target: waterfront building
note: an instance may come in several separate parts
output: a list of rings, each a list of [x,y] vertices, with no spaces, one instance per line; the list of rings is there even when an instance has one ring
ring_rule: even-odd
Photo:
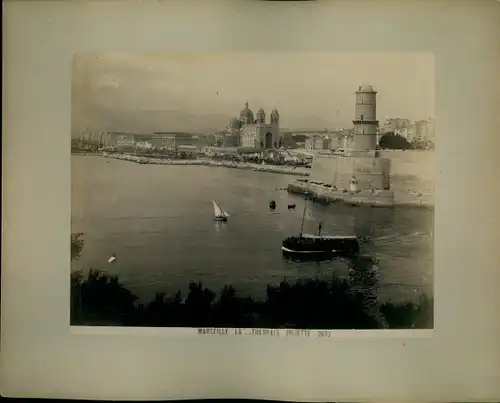
[[[289,130],[283,130],[282,128],[280,135],[280,139],[282,139],[282,147],[287,148],[294,148],[296,145],[293,139],[293,133]]]
[[[241,126],[240,122],[237,118],[233,118],[229,123],[226,130],[214,133],[213,133],[215,140],[215,145],[218,147],[225,147],[223,148],[232,147],[239,147],[241,144],[241,136],[240,132]]]
[[[121,132],[111,132],[107,138],[106,145],[114,147],[133,147],[136,142],[135,138],[136,134],[127,133]]]
[[[202,148],[202,152],[207,156],[210,157],[214,157],[218,156],[220,157],[227,156],[234,156],[234,157],[238,156],[238,148],[234,147],[222,147],[206,146]]]
[[[310,150],[326,150],[330,149],[331,141],[328,137],[324,136],[319,136],[315,135],[315,136],[308,138],[305,142],[305,149]]]
[[[202,139],[197,135],[192,133],[174,132],[158,132],[151,134],[143,134],[116,132],[110,132],[106,142],[108,146],[119,147],[132,147],[166,149],[174,149],[179,146],[199,146],[199,144]]]
[[[153,137],[159,140],[158,144],[165,148],[174,148],[178,146],[198,146],[200,140],[198,135],[192,133],[176,132],[154,132]]]
[[[330,137],[329,145],[328,148],[332,150],[336,150],[340,149],[345,148],[346,143],[345,142],[346,134],[342,132],[338,131],[340,132],[333,133]]]
[[[415,140],[420,141],[426,141],[435,142],[435,124],[434,119],[430,118],[426,120],[422,120],[415,122]]]
[[[255,117],[247,102],[241,112],[237,123],[234,119],[230,123],[232,131],[239,132],[240,144],[243,148],[266,149],[280,148],[283,144],[283,139],[280,132],[279,121],[280,117],[277,109],[273,109],[270,115],[270,121],[266,123],[266,114],[262,108],[259,109]]]
[[[194,145],[180,145],[176,146],[176,152],[181,155],[183,154],[188,157],[195,157],[200,156],[203,154],[201,150],[198,146]]]
[[[384,123],[384,128],[383,133],[386,132],[394,132],[397,130],[406,129],[410,129],[411,125],[411,123],[409,119],[405,118],[396,117],[394,118],[386,118],[385,122]]]
[[[239,147],[244,149],[257,150],[266,150],[279,148],[283,146],[286,138],[287,142],[291,146],[293,142],[291,138],[291,134],[285,133],[280,131],[279,120],[280,118],[277,110],[273,109],[271,113],[269,122],[266,122],[266,115],[264,110],[260,108],[255,116],[246,102],[244,107],[240,112],[239,118],[233,117],[228,124],[225,130],[211,134],[215,140],[213,142],[215,146],[225,148]]]

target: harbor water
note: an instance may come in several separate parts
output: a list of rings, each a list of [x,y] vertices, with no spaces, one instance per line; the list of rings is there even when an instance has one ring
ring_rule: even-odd
[[[305,199],[282,190],[293,177],[287,175],[202,166],[178,166],[146,165],[94,156],[72,155],[72,232],[82,232],[85,245],[80,258],[72,263],[72,270],[93,268],[118,276],[123,284],[142,299],[149,299],[157,292],[173,293],[179,290],[185,294],[190,281],[198,281],[214,291],[220,291],[224,285],[232,285],[241,294],[263,296],[267,284],[275,284],[286,278],[290,280],[309,277],[328,277],[333,273],[346,275],[346,263],[340,260],[321,262],[292,262],[284,259],[280,250],[282,239],[299,233]],[[324,205],[308,203],[304,229],[305,233],[314,233],[319,222],[323,222],[322,233],[330,235],[356,235],[367,238],[370,242],[362,246],[363,253],[377,259],[377,275],[380,281],[380,299],[396,302],[413,298],[420,293],[433,294],[433,211],[421,209],[354,207],[342,204]],[[212,199],[231,215],[226,223],[214,221]],[[276,210],[270,211],[269,200],[276,200]],[[118,258],[110,265],[108,259],[114,252]],[[292,204],[297,205],[293,211],[286,207]]]

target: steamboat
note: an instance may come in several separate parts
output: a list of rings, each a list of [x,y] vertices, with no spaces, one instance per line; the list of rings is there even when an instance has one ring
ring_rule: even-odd
[[[345,257],[357,255],[360,251],[360,241],[356,235],[321,235],[322,224],[320,223],[318,227],[318,231],[316,235],[308,234],[303,234],[303,227],[308,197],[306,196],[302,218],[300,234],[297,236],[291,236],[283,240],[281,249],[285,255],[299,257],[314,257],[328,255],[344,256]]]

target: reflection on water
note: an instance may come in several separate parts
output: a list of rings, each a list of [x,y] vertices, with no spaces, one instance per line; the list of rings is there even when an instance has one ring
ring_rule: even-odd
[[[219,232],[225,228],[226,222],[214,221],[214,225],[216,232]]]
[[[137,295],[148,299],[157,291],[187,290],[188,281],[197,280],[218,293],[224,284],[232,284],[239,292],[259,296],[264,293],[266,284],[276,284],[285,278],[289,280],[315,276],[326,278],[333,273],[348,276],[349,265],[345,260],[337,259],[314,262],[285,260],[280,252],[283,238],[299,234],[303,207],[302,198],[277,189],[285,188],[290,178],[286,176],[231,169],[215,169],[210,167],[141,165],[119,161],[106,165],[104,157],[72,156],[72,232],[84,232],[85,248],[79,260],[73,263],[73,269],[94,267],[119,276],[121,281]],[[340,204],[322,205],[309,203],[304,233],[316,233],[318,221],[323,223],[322,233],[326,235],[356,235],[363,238],[362,254],[376,259],[376,273],[380,281],[379,297],[396,301],[413,297],[416,289],[432,294],[433,268],[432,211],[416,210],[352,207]],[[212,221],[214,198],[231,214],[227,222]],[[121,257],[112,265],[105,263],[113,251]],[[276,200],[276,210],[269,209],[269,200]],[[288,204],[297,204],[296,210],[287,210]]]

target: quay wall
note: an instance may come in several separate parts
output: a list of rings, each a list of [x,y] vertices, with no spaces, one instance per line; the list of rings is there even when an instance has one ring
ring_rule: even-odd
[[[289,185],[287,189],[289,193],[299,194],[303,194],[307,193],[309,197],[316,201],[326,203],[331,203],[340,202],[353,205],[364,205],[374,207],[394,207],[395,205],[394,193],[390,190],[357,190],[356,192],[352,192],[346,189],[335,189],[326,187],[322,185],[293,180]]]
[[[391,172],[390,177],[391,183],[391,187],[396,192],[401,193],[401,197],[407,197],[406,194],[424,194],[426,198],[433,198],[435,191],[435,180],[438,167],[437,160],[437,156],[434,150],[425,151],[409,150],[405,151],[395,150],[382,150],[380,153],[382,157],[390,158],[391,162]]]
[[[434,193],[434,185],[437,168],[437,157],[434,150],[423,151],[411,150],[404,151],[396,150],[380,150],[379,154],[381,159],[389,159],[389,172],[388,179],[390,184],[390,188],[404,197],[403,193],[421,193],[428,197],[432,197]],[[315,153],[310,179],[314,181],[332,184],[334,179],[334,173],[337,170],[335,162],[324,158],[315,158],[319,155]],[[340,185],[335,185],[338,187],[348,188],[350,186]],[[327,158],[337,157],[335,156],[323,155]],[[359,182],[358,173],[356,176]],[[363,188],[363,186],[358,186],[358,188]],[[387,180],[386,176],[383,180]]]
[[[330,184],[340,189],[348,189],[353,175],[356,177],[358,189],[369,190],[386,190],[390,189],[390,173],[391,161],[387,158],[377,158],[357,156],[325,155],[315,155],[313,162],[310,177],[311,180]]]
[[[380,157],[391,159],[391,176],[396,176],[394,175],[413,177],[422,181],[432,181],[435,179],[435,175],[437,168],[437,159],[436,152],[433,150],[424,151],[410,150],[405,151],[395,150],[380,150]]]
[[[251,163],[233,162],[225,162],[206,159],[189,160],[171,159],[165,159],[144,157],[122,154],[113,154],[103,153],[102,156],[109,158],[132,162],[143,164],[166,165],[194,165],[218,167],[252,170],[256,171],[306,177],[309,176],[310,169],[300,167],[296,168],[288,166],[268,165],[255,164]]]
[[[286,191],[293,194],[303,194],[307,193],[314,201],[326,203],[332,203],[341,202],[353,205],[364,205],[374,207],[411,207],[433,209],[433,198],[421,193],[404,192],[399,190],[359,190],[352,192],[347,189],[335,189],[321,184],[308,182],[307,179],[297,179],[290,182]]]

